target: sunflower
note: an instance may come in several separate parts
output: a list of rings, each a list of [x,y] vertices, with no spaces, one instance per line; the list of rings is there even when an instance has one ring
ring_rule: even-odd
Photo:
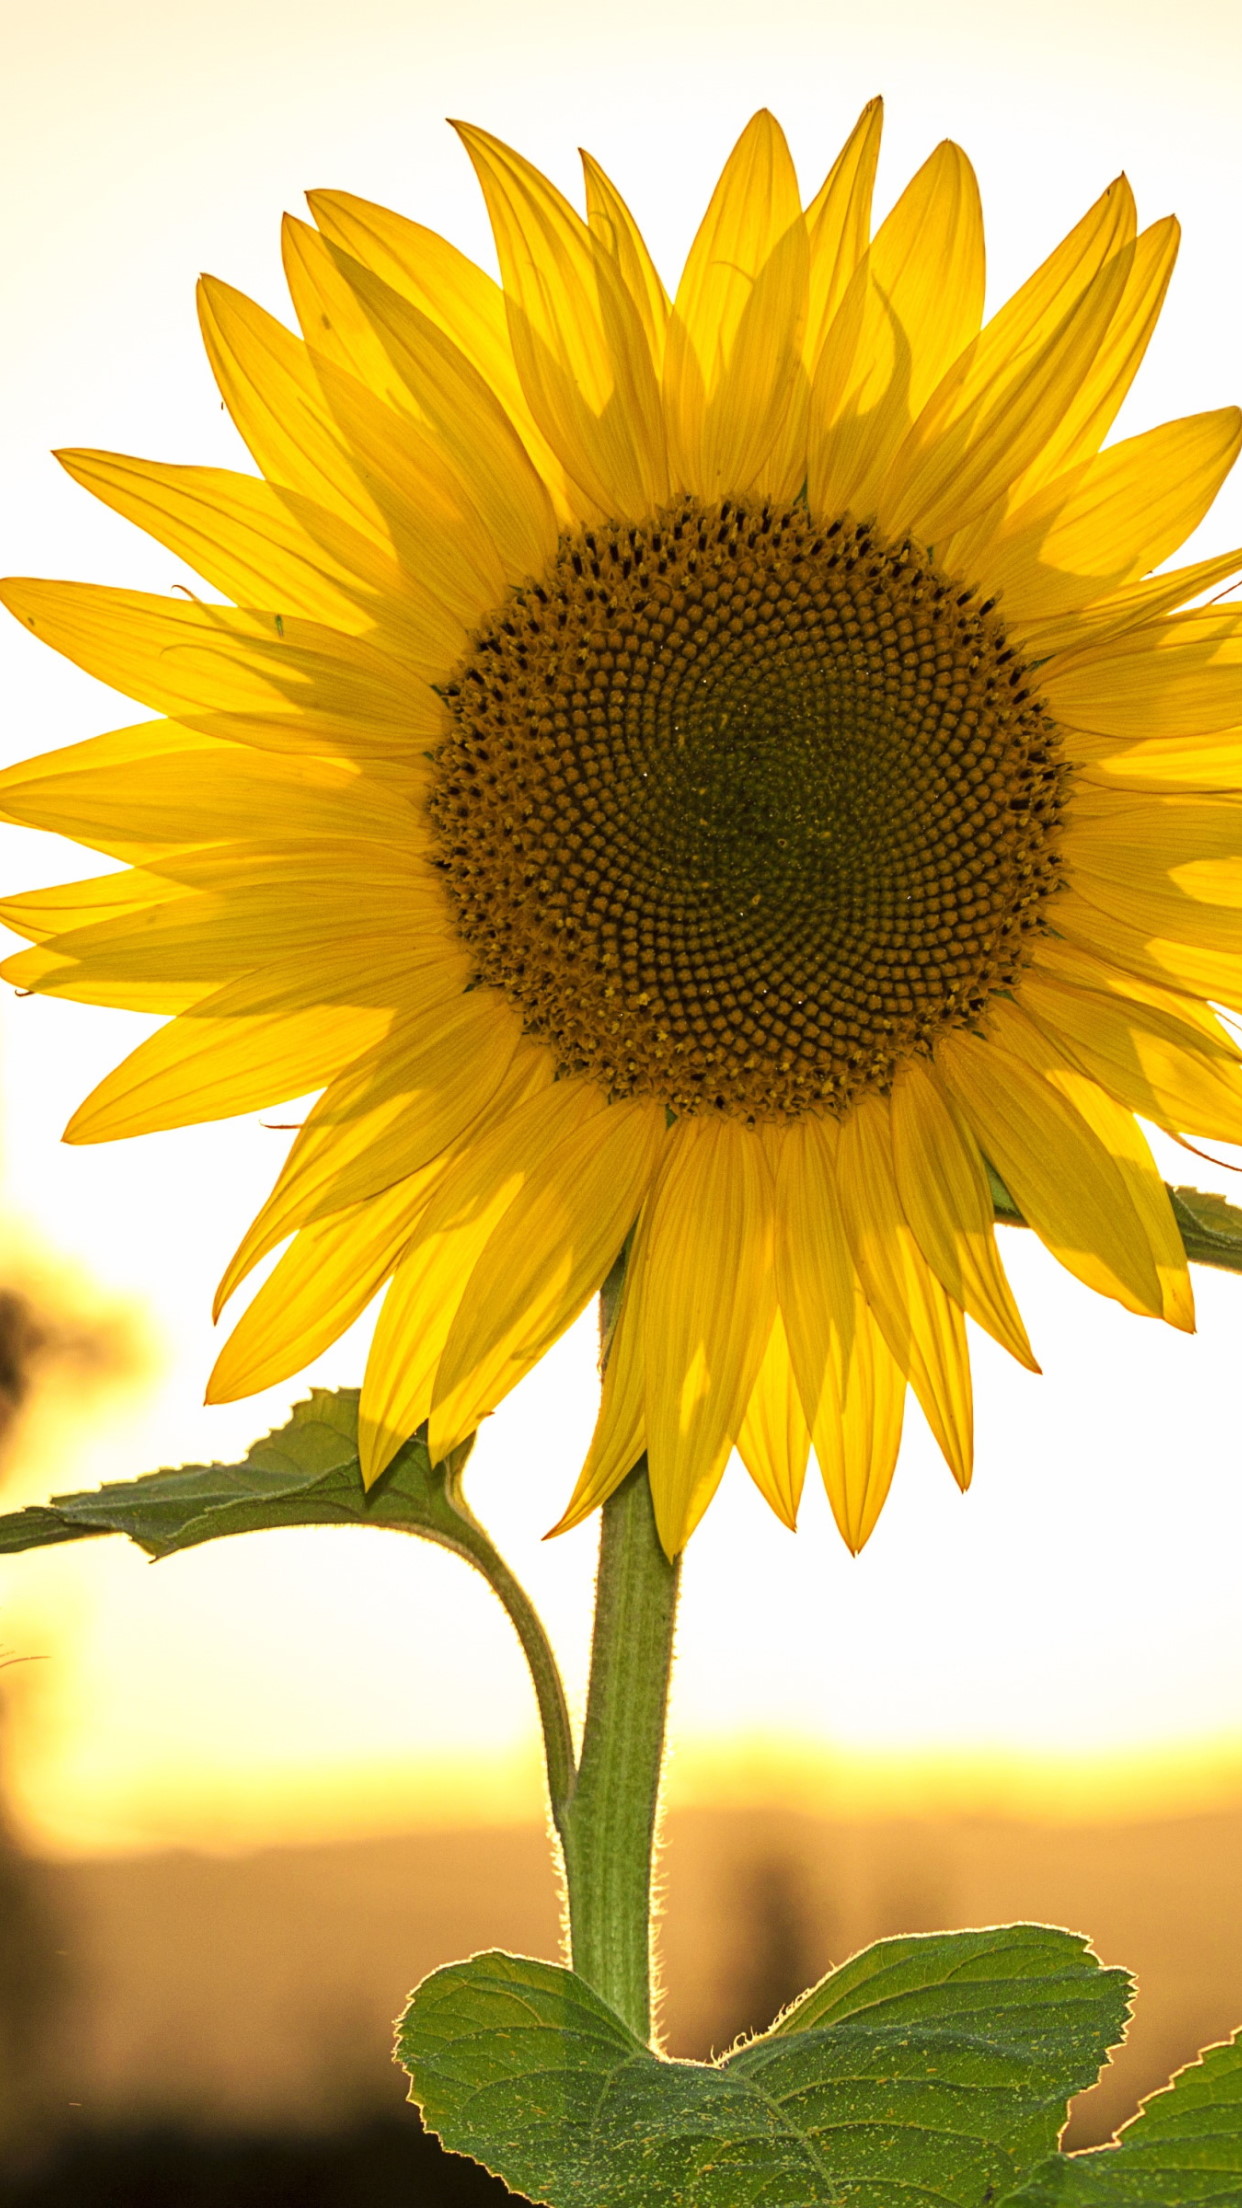
[[[300,336],[220,282],[202,284],[202,326],[214,373],[258,475],[63,452],[69,473],[184,559],[226,603],[53,582],[10,582],[5,601],[40,638],[159,715],[0,776],[4,816],[76,839],[124,868],[4,903],[0,917],[31,944],[2,969],[22,989],[169,1016],[79,1108],[66,1139],[86,1143],[224,1117],[319,1092],[221,1284],[219,1303],[281,1249],[215,1365],[208,1398],[233,1399],[297,1372],[384,1292],[362,1390],[359,1433],[368,1482],[424,1420],[434,1459],[458,1446],[580,1312],[625,1250],[626,1267],[595,1437],[563,1524],[591,1512],[646,1454],[662,1541],[678,1552],[709,1502],[734,1445],[774,1510],[793,1524],[812,1446],[845,1541],[862,1546],[887,1495],[909,1385],[962,1487],[973,1452],[967,1314],[1028,1366],[1034,1359],[993,1239],[995,1178],[1070,1272],[1133,1311],[1192,1326],[1188,1269],[1169,1199],[1135,1115],[1173,1133],[1242,1141],[1239,1052],[1210,1002],[1242,1008],[1242,616],[1203,600],[1242,567],[1242,552],[1153,575],[1202,519],[1242,440],[1238,409],[1210,411],[1104,446],[1159,314],[1178,244],[1172,219],[1140,232],[1123,178],[986,323],[979,192],[963,152],[941,144],[871,235],[880,107],[873,102],[808,206],[776,121],[756,115],[725,166],[671,302],[624,200],[587,155],[585,222],[537,170],[482,130],[460,127],[493,221],[500,286],[430,230],[343,193],[311,194],[315,227],[287,222],[284,259]]]

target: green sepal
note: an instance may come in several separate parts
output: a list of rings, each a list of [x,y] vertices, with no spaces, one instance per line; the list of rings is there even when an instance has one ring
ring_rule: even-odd
[[[422,1434],[412,1438],[369,1493],[364,1490],[357,1452],[358,1391],[314,1389],[308,1399],[295,1405],[289,1424],[256,1442],[238,1465],[190,1465],[51,1499],[48,1504],[0,1516],[0,1553],[111,1533],[125,1534],[156,1559],[222,1536],[292,1526],[361,1523],[414,1532],[459,1546],[462,1521],[453,1475],[460,1465],[432,1467]]]
[[[1000,2208],[1242,2208],[1242,2035],[1210,2049],[1146,2102],[1138,2115],[1122,2129],[1115,2146],[1065,2156],[1053,2155],[1002,2204]]]
[[[1080,1938],[1040,1926],[886,1940],[834,1973],[762,2036],[712,2065],[663,2060],[647,2049],[580,1977],[553,1965],[492,1952],[436,1972],[417,1990],[399,2029],[398,2052],[426,2121],[450,2149],[472,2156],[543,2208],[808,2208],[908,2208],[916,2199],[959,2208],[1000,2201],[1055,2146],[1071,2095],[1091,2083],[1124,2029],[1131,1983],[1123,1972],[1102,1969]]]

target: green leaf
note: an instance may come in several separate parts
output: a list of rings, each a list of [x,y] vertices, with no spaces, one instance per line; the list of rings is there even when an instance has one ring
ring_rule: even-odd
[[[1189,1261],[1234,1272],[1242,1272],[1242,1210],[1214,1193],[1165,1184]],[[990,1164],[987,1168],[996,1221],[1003,1224],[1024,1227],[1028,1224],[1019,1207]]]
[[[364,1523],[425,1534],[456,1548],[462,1547],[463,1518],[449,1469],[430,1465],[423,1437],[415,1435],[369,1494],[363,1488],[356,1443],[358,1390],[316,1390],[294,1409],[288,1425],[256,1442],[239,1465],[187,1466],[56,1498],[50,1504],[0,1516],[0,1551],[11,1551],[109,1533],[125,1533],[155,1559],[221,1536],[288,1526]]]
[[[1116,2146],[1067,2156],[1052,2156],[1004,2204],[1004,2208],[1242,2208],[1242,2034],[1227,2044],[1212,2048],[1145,2103],[1138,2116],[1122,2129]]]
[[[369,1492],[363,1486],[357,1448],[358,1390],[313,1390],[309,1399],[295,1406],[288,1424],[253,1445],[239,1465],[186,1466],[55,1498],[48,1504],[0,1516],[0,1554],[108,1533],[124,1533],[155,1559],[225,1536],[297,1526],[365,1524],[419,1535],[454,1552],[480,1572],[504,1605],[529,1663],[543,1726],[551,1799],[556,1808],[566,1800],[575,1775],[572,1730],[559,1670],[537,1612],[463,1498],[462,1477],[473,1443],[467,1440],[442,1463],[431,1465],[423,1429],[409,1439]]]
[[[1124,2028],[1130,1985],[1124,1973],[1103,1970],[1078,1937],[1039,1926],[884,1941],[831,1975],[766,2034],[712,2065],[668,2061],[651,2054],[580,1977],[546,1963],[491,1952],[434,1973],[417,1991],[399,2029],[398,2051],[425,2119],[450,2148],[474,2157],[545,2208],[845,2208],[978,2208],[998,2200],[1056,2144],[1070,2095],[1092,2082]]]

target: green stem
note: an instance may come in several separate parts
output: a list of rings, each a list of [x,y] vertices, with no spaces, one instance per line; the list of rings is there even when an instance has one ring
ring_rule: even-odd
[[[450,1515],[444,1530],[432,1536],[473,1565],[491,1585],[512,1622],[527,1661],[536,1696],[543,1735],[551,1810],[559,1832],[575,1781],[574,1746],[567,1702],[556,1658],[534,1605],[467,1504],[462,1491],[462,1477],[472,1442],[457,1452],[444,1467],[444,1499]]]
[[[652,2036],[652,1903],[653,1869],[680,1565],[668,1561],[658,1537],[644,1456],[603,1508],[588,1700],[581,1753],[577,1766],[563,1685],[552,1650],[534,1607],[465,1503],[461,1486],[468,1446],[443,1467],[442,1514],[432,1534],[476,1566],[499,1596],[518,1634],[532,1675],[543,1729],[552,1814],[563,1852],[572,1965],[644,2042]],[[606,1361],[620,1304],[627,1253],[622,1253],[603,1287],[601,1299],[601,1363]]]
[[[657,1535],[645,1457],[604,1506],[587,1713],[576,1785],[559,1825],[564,1854],[573,1966],[644,2042],[650,2038],[653,1861],[680,1565],[668,1562]]]

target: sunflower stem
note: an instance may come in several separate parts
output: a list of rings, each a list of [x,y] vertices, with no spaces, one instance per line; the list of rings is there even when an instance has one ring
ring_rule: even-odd
[[[645,2042],[652,2031],[653,1870],[680,1564],[668,1562],[657,1533],[644,1457],[604,1506],[587,1711],[576,1784],[560,1828],[564,1856],[573,1967]]]

